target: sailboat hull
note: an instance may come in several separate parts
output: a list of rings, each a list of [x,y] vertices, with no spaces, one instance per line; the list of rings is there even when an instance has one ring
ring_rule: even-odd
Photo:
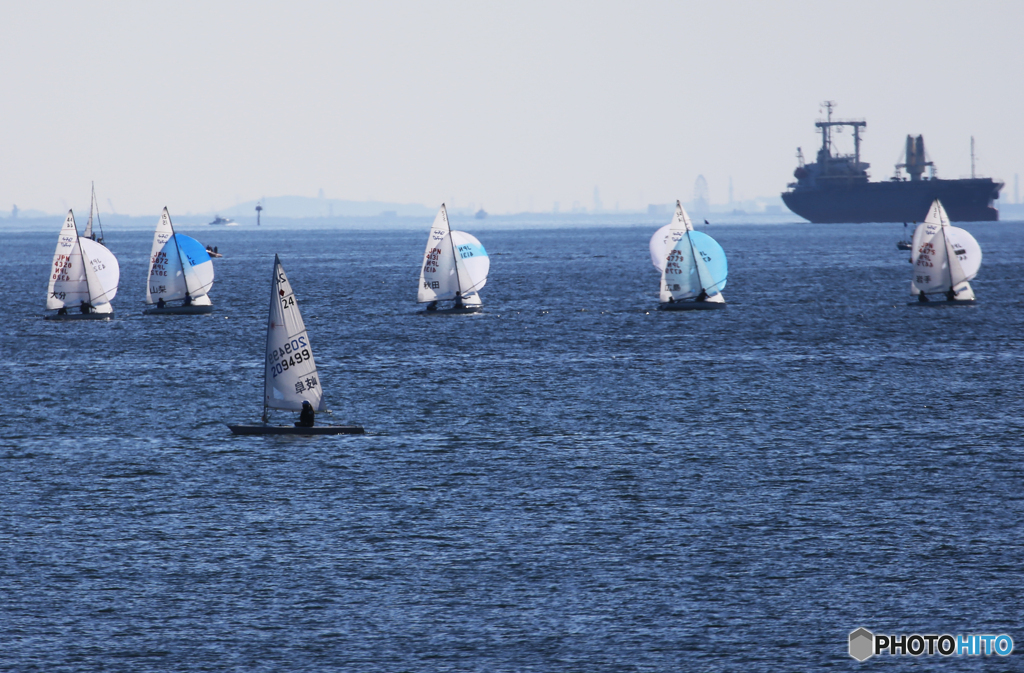
[[[907,306],[924,307],[938,307],[961,306],[973,306],[977,304],[976,300],[930,300],[926,302],[916,301],[908,302]]]
[[[728,305],[723,302],[684,300],[685,301],[667,302],[659,304],[658,310],[665,311],[711,310],[723,309]]]
[[[477,307],[450,308],[431,310],[424,310],[419,312],[420,314],[427,315],[456,315],[478,313],[482,310],[483,306],[475,306]]]
[[[251,425],[232,425],[228,425],[233,434],[240,435],[328,435],[351,434],[366,434],[363,426],[335,425],[321,425],[310,427],[271,425],[267,424]]]
[[[179,306],[159,308],[155,307],[146,309],[142,312],[146,315],[186,315],[209,314],[213,312],[214,307],[211,305],[192,305],[188,306]]]
[[[90,313],[86,314],[78,313],[70,313],[62,315],[56,314],[43,316],[46,320],[63,321],[94,320],[111,320],[114,316],[114,312],[108,313]]]

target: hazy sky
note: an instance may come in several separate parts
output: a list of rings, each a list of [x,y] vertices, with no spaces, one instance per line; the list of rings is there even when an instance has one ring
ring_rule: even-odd
[[[0,14],[0,107],[0,209],[88,210],[89,182],[122,213],[210,211],[262,196],[324,194],[332,198],[485,206],[491,212],[591,205],[596,185],[606,208],[632,209],[692,196],[696,175],[707,176],[712,202],[725,202],[731,176],[736,199],[778,194],[791,179],[797,145],[813,155],[820,101],[837,100],[839,116],[867,119],[863,150],[875,178],[891,176],[907,133],[922,134],[943,178],[970,173],[970,135],[976,137],[979,172],[1005,180],[1012,201],[1014,173],[1024,172],[1024,2],[556,2],[255,2],[251,1],[133,2],[6,2]]]

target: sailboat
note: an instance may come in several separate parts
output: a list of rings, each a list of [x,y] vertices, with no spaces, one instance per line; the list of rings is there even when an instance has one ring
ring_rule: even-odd
[[[977,274],[982,258],[980,246],[970,233],[960,228],[951,226],[947,215],[939,200],[935,200],[922,224],[917,227],[913,236],[911,261],[914,267],[910,293],[918,298],[912,305],[934,306],[955,305],[969,305],[975,303],[975,295],[969,283]],[[928,299],[928,293],[940,293],[945,296],[943,300]]]
[[[79,236],[73,214],[70,209],[59,235],[51,267],[51,275],[48,286],[47,309],[56,309],[58,313],[45,316],[49,320],[105,320],[113,317],[113,309],[110,303],[116,294],[119,282],[119,265],[113,254],[104,246],[90,239]]]
[[[904,231],[903,238],[895,243],[898,250],[909,250],[912,248],[912,244],[911,240],[907,237],[907,223],[905,222],[903,223]]]
[[[675,215],[671,223],[659,229],[652,237],[649,245],[653,265],[661,272],[660,301],[659,310],[706,310],[722,308],[726,306],[722,293],[727,281],[727,263],[724,250],[712,237],[695,230],[681,203],[677,200]]]
[[[486,283],[490,262],[486,251],[478,240],[470,234],[450,229],[446,207],[442,204],[430,231],[422,264],[417,302],[429,304],[424,312],[437,314],[468,313],[479,311],[483,306],[479,293]],[[442,309],[438,308],[438,301],[454,300],[454,306]]]
[[[145,310],[144,314],[212,314],[213,307],[208,294],[214,280],[214,270],[210,256],[202,244],[187,235],[175,234],[169,213],[165,206],[155,231],[151,253],[146,292],[146,303],[154,306]],[[182,303],[173,305],[166,303],[178,301]]]
[[[270,425],[269,409],[301,411],[306,401],[317,411],[326,411],[326,404],[307,332],[300,313],[296,299],[279,258],[275,255],[267,329],[262,423],[257,425],[228,425],[234,434],[251,435],[276,434],[301,435],[364,434],[362,426],[344,425]]]
[[[95,241],[100,244],[104,244],[104,238],[101,221],[100,222],[98,203],[95,192],[95,187],[93,181],[90,207],[90,213],[88,222],[82,237]],[[99,235],[94,234],[93,226],[94,212],[97,224],[99,227]]]

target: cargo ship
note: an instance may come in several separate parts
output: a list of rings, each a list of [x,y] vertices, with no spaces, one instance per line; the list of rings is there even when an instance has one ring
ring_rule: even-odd
[[[860,160],[860,132],[867,126],[864,120],[832,120],[832,111],[836,104],[830,101],[823,104],[827,111],[827,120],[815,122],[822,135],[822,145],[817,154],[817,162],[806,163],[799,147],[797,155],[799,164],[794,173],[797,181],[788,185],[788,191],[782,193],[782,199],[790,210],[813,223],[844,223],[922,221],[934,200],[940,199],[951,221],[998,221],[998,210],[993,206],[1004,183],[989,178],[973,177],[973,138],[972,143],[972,178],[942,179],[935,177],[935,165],[926,158],[923,136],[908,136],[906,142],[905,161],[896,165],[895,175],[887,181],[869,182],[869,164]],[[833,128],[848,126],[853,131],[854,153],[845,155],[834,152],[832,140]],[[930,168],[928,177],[923,174]]]

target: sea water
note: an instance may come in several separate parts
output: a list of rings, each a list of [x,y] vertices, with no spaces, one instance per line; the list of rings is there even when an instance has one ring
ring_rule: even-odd
[[[60,222],[51,229],[0,233],[5,308],[0,341],[0,560],[0,669],[21,671],[579,671],[804,670],[856,665],[847,653],[848,632],[863,626],[877,633],[1009,633],[1020,645],[1024,564],[1024,469],[1021,465],[1024,249],[1018,223],[966,225],[984,249],[975,307],[910,307],[908,253],[895,250],[900,225],[726,225],[707,229],[729,254],[728,308],[714,312],[656,312],[658,279],[646,246],[657,225],[548,229],[466,224],[492,255],[481,315],[418,315],[416,287],[427,229],[379,232],[318,229],[194,228],[185,232],[220,248],[210,316],[142,316],[150,231],[107,231],[107,243],[121,262],[121,282],[111,323],[43,321],[47,275]],[[259,420],[270,276],[277,252],[298,297],[333,418],[317,420],[362,424],[369,434],[355,437],[234,437],[224,424]],[[1017,653],[996,663],[968,656],[928,665],[1020,667]],[[887,671],[911,668],[914,657],[888,657]]]

